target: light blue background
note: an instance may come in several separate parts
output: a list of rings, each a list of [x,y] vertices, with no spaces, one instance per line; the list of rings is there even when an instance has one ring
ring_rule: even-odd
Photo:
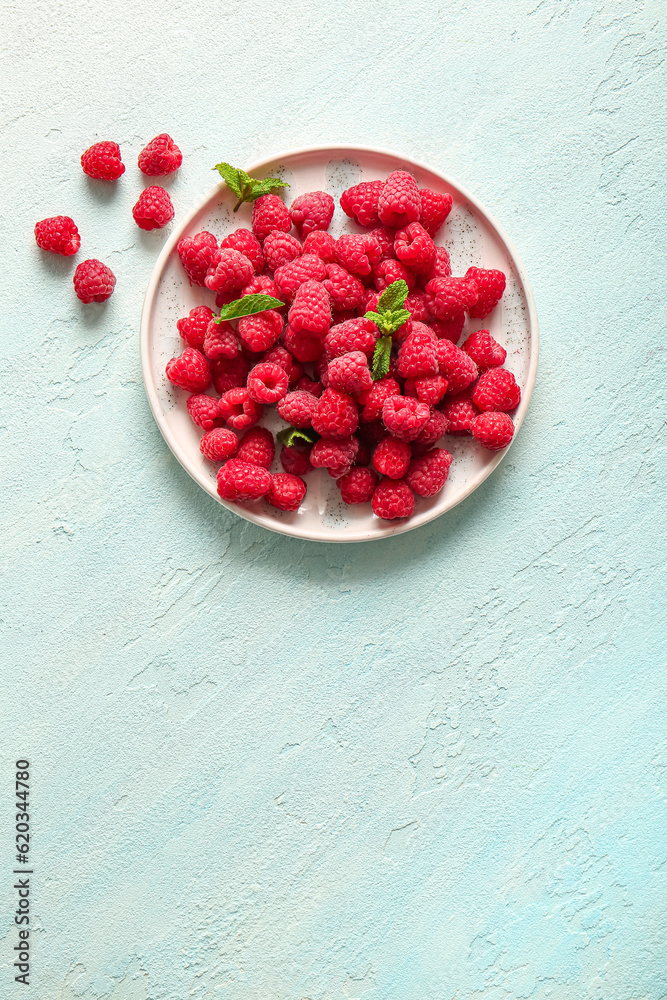
[[[0,994],[66,1000],[470,1000],[659,1000],[667,995],[665,580],[665,54],[664,5],[554,0],[347,3],[63,2],[23,4],[2,3],[2,365],[3,668],[2,785],[8,788],[16,755],[33,760],[34,961],[31,992],[11,984],[14,893],[11,888],[11,798],[2,805]],[[166,232],[139,233],[129,213],[143,184],[135,158],[147,140],[166,129],[184,150],[184,167],[168,185],[180,218],[210,188],[217,159],[246,164],[289,147],[346,142],[390,147],[448,172],[483,201],[514,240],[533,284],[541,326],[541,364],[529,415],[507,460],[466,503],[420,531],[370,545],[326,547],[275,536],[242,521],[208,498],[176,464],[157,431],[144,395],[138,357],[138,323],[144,289]],[[105,306],[79,305],[70,282],[75,262],[41,255],[32,238],[34,221],[61,212],[77,219],[86,255],[106,260],[118,276],[116,292]],[[86,180],[77,160],[99,138],[119,141],[128,170],[116,186]]]

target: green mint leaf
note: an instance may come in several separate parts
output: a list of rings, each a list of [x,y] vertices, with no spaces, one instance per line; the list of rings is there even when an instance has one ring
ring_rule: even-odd
[[[372,375],[373,381],[378,381],[386,376],[389,370],[390,364],[392,340],[390,336],[384,336],[377,341],[373,357],[372,368]]]
[[[266,178],[262,180],[253,180],[253,185],[249,195],[249,200],[254,201],[259,197],[266,194],[272,193],[281,188],[285,188],[291,186],[278,178]]]
[[[317,440],[318,436],[313,430],[291,427],[285,428],[278,432],[276,436],[279,442],[285,446],[290,447],[296,443],[302,442],[312,444]]]
[[[409,291],[407,284],[403,279],[399,279],[386,287],[378,301],[378,311],[381,313],[392,311],[398,307],[403,307],[404,303]]]
[[[242,186],[251,185],[253,182],[252,178],[243,170],[240,168],[238,168],[238,173]]]
[[[394,328],[391,321],[391,313],[381,314],[370,311],[364,315],[364,318],[368,319],[376,325],[382,336],[384,336],[393,334]]]
[[[385,317],[389,317],[393,328],[392,332],[394,332],[408,320],[411,316],[410,311],[405,309],[397,309],[399,310],[394,310],[387,314],[385,314]]]
[[[228,163],[222,162],[217,164],[213,169],[217,170],[227,185],[239,199],[242,197],[242,184],[239,171]]]
[[[282,307],[285,304],[280,300],[265,294],[249,294],[228,304],[222,306],[220,315],[214,319],[217,323],[226,322],[230,320],[259,313],[266,310]]]

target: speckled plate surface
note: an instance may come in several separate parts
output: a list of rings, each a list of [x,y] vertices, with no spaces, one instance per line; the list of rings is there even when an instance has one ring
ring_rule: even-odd
[[[188,394],[171,386],[165,375],[165,363],[183,349],[175,322],[197,304],[215,305],[213,293],[189,285],[175,250],[179,238],[207,229],[220,239],[237,227],[250,227],[251,206],[245,205],[234,215],[235,195],[221,182],[173,232],[157,261],[146,292],[141,322],[141,362],[148,399],[159,428],[175,457],[199,485],[235,514],[274,531],[316,541],[348,542],[378,539],[413,529],[436,518],[458,504],[483,482],[507,452],[491,453],[469,438],[445,437],[442,443],[454,456],[449,479],[440,494],[428,499],[417,498],[412,518],[388,523],[373,516],[370,505],[349,506],[342,503],[337,486],[324,469],[307,474],[308,493],[298,512],[286,514],[261,501],[248,509],[220,500],[216,490],[217,463],[206,462],[199,450],[200,431],[189,418],[185,405]],[[501,269],[508,277],[507,287],[501,302],[486,320],[467,320],[463,334],[486,327],[507,350],[506,365],[514,374],[522,390],[522,401],[514,417],[518,431],[526,413],[535,380],[538,356],[538,326],[533,296],[520,260],[504,232],[481,204],[450,178],[416,162],[389,152],[355,147],[332,147],[295,151],[246,167],[251,176],[279,176],[291,184],[284,198],[288,204],[303,192],[324,189],[334,197],[336,209],[330,231],[334,235],[364,231],[342,213],[337,200],[344,189],[363,180],[383,179],[394,169],[408,169],[421,186],[451,193],[454,206],[436,241],[449,248],[454,274],[463,274],[470,265]],[[262,422],[274,431],[285,425],[272,407]]]

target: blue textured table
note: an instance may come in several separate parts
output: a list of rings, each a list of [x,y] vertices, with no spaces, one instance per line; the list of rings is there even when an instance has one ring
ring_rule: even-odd
[[[144,0],[125,6],[95,0],[3,5],[2,214],[2,466],[3,560],[2,785],[8,790],[16,757],[32,761],[32,987],[13,984],[12,800],[2,798],[0,995],[69,1000],[425,1000],[574,1000],[659,1000],[667,995],[664,935],[667,915],[664,487],[665,281],[664,7],[656,0],[630,5],[564,0],[436,5],[419,0],[381,5],[171,2],[166,12]],[[216,160],[247,163],[289,147],[346,142],[390,147],[450,173],[482,200],[511,234],[533,283],[541,325],[541,367],[528,418],[507,460],[466,503],[422,530],[372,545],[329,547],[272,535],[231,515],[195,486],[168,452],[147,406],[137,354],[142,294],[166,232],[139,233],[129,212],[142,186],[135,155],[148,139],[166,129],[184,150],[184,167],[168,185],[179,219],[211,185]],[[73,260],[48,257],[33,244],[34,221],[59,212],[75,217],[83,237],[81,253],[108,261],[119,281],[107,305],[82,306],[72,293]],[[87,180],[79,170],[79,153],[98,138],[119,141],[128,170],[115,186]]]

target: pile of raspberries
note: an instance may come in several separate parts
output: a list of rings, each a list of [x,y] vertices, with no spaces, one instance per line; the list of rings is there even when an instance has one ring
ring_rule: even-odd
[[[335,210],[332,196],[320,190],[301,195],[288,208],[277,194],[263,194],[252,205],[252,231],[240,227],[220,241],[206,230],[180,240],[177,250],[189,282],[215,292],[218,308],[247,295],[268,294],[284,304],[231,322],[217,322],[210,306],[198,305],[176,323],[186,349],[166,364],[167,379],[190,394],[186,409],[203,433],[199,447],[207,460],[222,464],[217,474],[217,493],[226,500],[247,506],[262,499],[282,511],[297,511],[307,491],[305,477],[314,468],[325,468],[334,479],[346,504],[371,503],[375,516],[387,520],[410,517],[417,497],[431,497],[444,488],[453,456],[437,444],[444,435],[469,435],[493,452],[508,446],[515,430],[511,416],[522,396],[512,373],[503,366],[507,352],[485,329],[474,332],[458,347],[466,316],[484,320],[501,299],[507,282],[502,271],[470,267],[463,277],[452,277],[448,251],[433,241],[452,208],[452,196],[419,187],[412,174],[398,169],[382,180],[359,183],[342,193],[340,207],[366,231],[334,238],[327,232]],[[382,291],[398,280],[407,283],[406,316],[390,342],[384,372],[377,365],[380,330],[367,313],[376,315]],[[274,405],[287,426],[278,434],[282,472],[270,474],[277,444],[271,431],[259,425],[265,407]]]

